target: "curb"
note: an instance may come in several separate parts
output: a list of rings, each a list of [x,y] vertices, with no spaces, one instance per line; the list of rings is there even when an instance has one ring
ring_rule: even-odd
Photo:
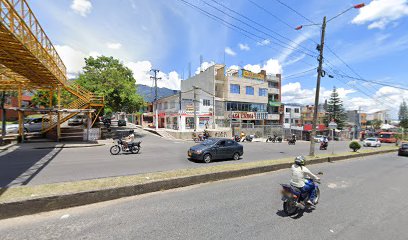
[[[103,189],[92,191],[81,192],[57,196],[44,197],[36,199],[25,200],[17,202],[0,203],[0,219],[12,218],[20,216],[61,209],[84,205],[137,195],[189,186],[208,182],[234,178],[274,171],[291,167],[292,163],[280,163],[280,164],[264,166],[228,171],[220,172],[184,177],[162,180],[146,183],[107,189]],[[380,154],[395,152],[395,149],[374,152],[357,154],[349,156],[327,157],[309,160],[309,164],[315,164],[327,162],[331,162]]]
[[[3,151],[5,151],[12,147],[17,145],[19,143],[10,143],[10,144],[0,147],[0,152]]]

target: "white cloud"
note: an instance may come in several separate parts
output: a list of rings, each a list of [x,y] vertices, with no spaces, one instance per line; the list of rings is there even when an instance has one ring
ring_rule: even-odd
[[[352,20],[352,23],[357,24],[364,24],[369,22],[368,29],[374,29],[376,28],[383,29],[391,22],[408,15],[408,0],[374,0],[364,7],[359,10],[359,14]]]
[[[89,56],[96,57],[103,55],[93,50],[90,54],[86,54],[69,46],[65,45],[56,45],[55,47],[58,53],[62,59],[67,69],[68,77],[73,78],[77,77],[82,71],[82,69],[85,65],[84,59]],[[151,75],[150,70],[152,69],[152,65],[150,61],[139,61],[137,62],[125,62],[124,65],[131,69],[137,84],[142,84],[146,85],[151,86],[152,82],[150,78]],[[174,71],[168,73],[159,72],[158,76],[162,78],[162,79],[158,81],[158,87],[166,87],[172,89],[180,89],[180,83],[181,79],[178,73]]]
[[[263,41],[257,42],[257,45],[264,46],[268,45],[272,42],[268,39],[264,39]]]
[[[122,46],[122,44],[120,43],[108,43],[106,44],[108,48],[116,50],[121,48]]]
[[[204,71],[210,67],[216,64],[214,63],[216,62],[210,61],[212,62],[203,62],[201,65],[201,67],[198,67],[195,72],[195,74],[199,74],[201,70]]]
[[[82,68],[85,64],[84,58],[88,56],[87,55],[80,51],[76,50],[69,46],[65,45],[56,45],[55,47],[59,55],[63,61],[67,69],[68,77],[71,78],[77,75],[81,70],[82,72]]]
[[[226,47],[225,50],[225,52],[227,55],[234,56],[236,55],[236,51],[235,53],[230,47]]]
[[[152,65],[150,61],[139,61],[137,62],[131,62],[125,63],[125,67],[126,66],[132,70],[134,78],[136,79],[136,84],[143,84],[145,85],[152,86],[153,82],[150,78],[151,74],[150,70],[152,69]],[[171,89],[177,90],[180,89],[181,78],[180,77],[178,73],[174,71],[172,71],[167,74],[168,73],[160,72],[158,73],[158,77],[162,79],[157,81],[158,87],[165,87]]]
[[[249,51],[250,49],[249,45],[248,44],[244,44],[240,43],[238,45],[240,49],[241,50],[245,51]]]
[[[386,109],[389,110],[389,114],[395,119],[397,115],[399,105],[402,101],[404,96],[408,96],[408,91],[401,90],[389,87],[381,87],[371,98],[352,95],[357,92],[353,89],[337,88],[337,91],[341,99],[346,110],[356,110],[360,108],[365,112],[373,112]],[[301,84],[298,82],[293,83],[288,83],[282,86],[282,101],[286,103],[297,103],[305,105],[314,105],[315,89],[302,88]],[[332,89],[321,88],[319,103],[324,103],[325,99],[329,99],[332,92]]]
[[[268,74],[277,74],[282,73],[282,67],[278,60],[276,59],[270,59],[262,66],[258,64],[252,65],[253,64],[248,64],[243,67],[245,69],[255,73],[259,73],[261,70],[265,70],[267,73]]]
[[[70,6],[72,10],[73,10],[77,13],[84,17],[91,12],[92,6],[92,4],[90,0],[73,0],[71,6]]]
[[[286,62],[287,58],[298,48],[298,46],[311,37],[311,32],[306,31],[305,33],[299,36],[295,39],[292,41],[294,42],[289,44],[293,47],[291,48],[284,48],[284,49],[280,55],[278,56],[278,60],[283,63]]]

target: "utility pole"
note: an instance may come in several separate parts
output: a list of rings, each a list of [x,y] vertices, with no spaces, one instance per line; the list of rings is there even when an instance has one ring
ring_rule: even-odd
[[[158,111],[157,107],[158,93],[157,84],[157,80],[158,80],[162,79],[157,77],[157,73],[161,71],[156,69],[151,69],[150,72],[151,70],[154,74],[154,76],[149,77],[154,80],[155,86],[155,96],[154,100],[155,118],[155,126],[156,132],[158,129]]]
[[[194,112],[194,131],[198,130],[197,129],[197,119],[196,108],[197,96],[196,91],[197,87],[195,86],[193,86],[193,92],[194,98],[193,102]]]
[[[182,109],[182,93],[180,89],[179,94],[179,119],[178,130],[181,130],[181,123],[182,125],[181,121],[181,117],[182,111],[181,113]]]
[[[319,98],[320,88],[320,84],[322,73],[323,56],[324,44],[325,35],[326,23],[326,16],[324,16],[323,20],[321,36],[321,41],[317,48],[320,52],[319,57],[319,65],[317,71],[317,81],[316,86],[315,101],[313,119],[311,136],[310,137],[310,150],[309,155],[314,157],[315,153],[315,144],[314,137],[316,136],[316,132],[318,113]]]

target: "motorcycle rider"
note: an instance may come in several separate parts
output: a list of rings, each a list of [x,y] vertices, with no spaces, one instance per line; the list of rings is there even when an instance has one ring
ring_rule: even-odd
[[[299,156],[295,158],[294,163],[291,168],[292,172],[291,178],[290,185],[299,189],[302,193],[306,193],[306,191],[309,195],[309,200],[305,203],[312,205],[314,205],[316,196],[316,192],[315,187],[313,183],[311,184],[308,182],[306,178],[311,178],[317,180],[321,180],[317,176],[312,173],[305,165],[306,160],[304,156]]]
[[[323,145],[327,147],[328,145],[328,140],[327,136],[323,136],[321,140],[321,141],[323,144]]]
[[[129,143],[133,142],[135,138],[134,131],[135,130],[131,130],[130,129],[129,134],[126,138],[125,136],[123,143],[125,148],[125,152],[126,151],[130,150],[128,149]]]
[[[242,131],[240,135],[241,141],[242,142],[244,142],[246,137],[246,134]]]

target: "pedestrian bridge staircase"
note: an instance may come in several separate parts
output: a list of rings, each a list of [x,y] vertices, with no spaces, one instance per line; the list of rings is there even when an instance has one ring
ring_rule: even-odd
[[[70,84],[67,80],[66,67],[43,29],[29,6],[26,0],[0,0],[0,90],[11,91],[17,91],[20,100],[23,91],[42,90],[47,90],[51,92],[55,92],[64,89],[77,98],[73,101],[65,106],[56,105],[56,109],[60,112],[59,116],[61,124],[77,114],[78,110],[95,109],[94,121],[103,108],[104,104],[104,98],[88,91],[77,84]],[[47,132],[56,128],[58,121],[58,114],[48,114],[48,123],[43,132]],[[20,110],[19,116],[21,127],[22,125],[22,113]],[[21,101],[19,103],[21,109]],[[66,112],[60,110],[67,110]]]

